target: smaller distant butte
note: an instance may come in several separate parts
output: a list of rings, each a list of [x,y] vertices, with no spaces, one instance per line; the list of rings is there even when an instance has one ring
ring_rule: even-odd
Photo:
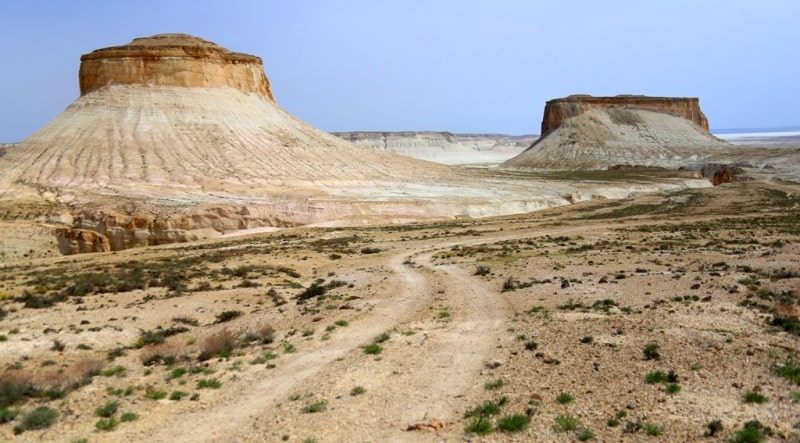
[[[82,55],[79,75],[81,95],[109,85],[149,85],[195,87],[231,87],[247,93],[257,93],[274,102],[274,98],[260,58],[252,55],[230,51],[212,42],[186,34],[161,34],[148,37],[137,38],[125,45],[104,48]]]
[[[708,120],[701,110],[698,98],[690,97],[658,97],[639,95],[624,95],[595,97],[590,95],[571,95],[567,97],[553,99],[546,102],[541,128],[541,136],[545,135],[559,127],[566,119],[576,116],[591,108],[626,108],[646,110],[665,113],[686,119],[708,132],[709,128]]]

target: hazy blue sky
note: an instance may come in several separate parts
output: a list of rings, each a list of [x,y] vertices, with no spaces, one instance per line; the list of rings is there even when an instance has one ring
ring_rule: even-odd
[[[612,95],[623,93],[699,97],[713,128],[800,126],[800,2],[795,0],[545,1],[479,0],[331,0],[173,1],[3,0],[0,4],[0,142],[20,141],[40,128],[78,97],[79,56],[95,49],[127,43],[135,37],[172,32],[191,33],[233,50],[261,56],[278,103],[300,118],[324,130],[445,130],[460,132],[538,133],[545,100],[577,93]]]

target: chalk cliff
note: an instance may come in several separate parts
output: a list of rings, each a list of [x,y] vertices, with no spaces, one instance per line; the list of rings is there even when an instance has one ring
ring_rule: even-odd
[[[450,165],[482,163],[498,163],[506,160],[518,154],[532,143],[537,137],[531,135],[515,136],[500,134],[455,134],[448,132],[426,131],[401,131],[389,132],[367,131],[357,132],[337,132],[331,133],[350,142],[375,150],[395,153],[416,158]]]

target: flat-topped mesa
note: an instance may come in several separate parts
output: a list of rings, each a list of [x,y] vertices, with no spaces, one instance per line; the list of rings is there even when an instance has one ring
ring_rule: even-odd
[[[247,93],[257,93],[274,102],[274,98],[260,58],[256,56],[230,51],[214,43],[187,34],[160,34],[149,37],[137,38],[126,45],[104,48],[82,55],[79,76],[81,96],[108,85],[149,85],[195,87],[231,87]]]
[[[546,102],[541,128],[542,136],[557,128],[567,119],[581,114],[591,108],[623,108],[640,109],[661,112],[686,119],[708,132],[709,128],[708,120],[701,110],[698,98],[686,97],[654,97],[638,95],[619,95],[612,97],[596,97],[589,95],[571,95],[564,98],[558,98]]]

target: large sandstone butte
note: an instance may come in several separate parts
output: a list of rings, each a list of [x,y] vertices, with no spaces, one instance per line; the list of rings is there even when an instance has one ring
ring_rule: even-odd
[[[162,34],[144,38],[136,38],[127,45],[110,47],[96,50],[82,56],[79,77],[81,96],[108,85],[149,85],[199,87],[231,87],[247,93],[254,92],[274,101],[269,82],[264,72],[261,59],[252,55],[232,52],[214,43],[185,34]]]
[[[595,97],[583,95],[575,95],[564,98],[547,101],[542,122],[542,136],[523,153],[503,163],[503,167],[514,169],[603,169],[617,165],[656,166],[663,167],[698,167],[711,160],[724,157],[730,144],[711,135],[708,131],[708,121],[700,109],[698,98],[672,98],[625,95],[613,97]]]
[[[80,72],[81,96],[46,126],[0,157],[0,258],[4,260],[53,254],[116,250],[219,236],[233,231],[315,224],[395,223],[431,219],[477,217],[526,212],[592,198],[596,195],[624,196],[644,188],[627,184],[601,191],[565,183],[553,184],[458,169],[359,146],[313,128],[277,106],[258,57],[233,53],[205,40],[181,34],[168,34],[133,40],[130,44],[99,50],[83,56]],[[686,187],[686,181],[674,181],[665,186]],[[661,185],[647,185],[654,191]]]

